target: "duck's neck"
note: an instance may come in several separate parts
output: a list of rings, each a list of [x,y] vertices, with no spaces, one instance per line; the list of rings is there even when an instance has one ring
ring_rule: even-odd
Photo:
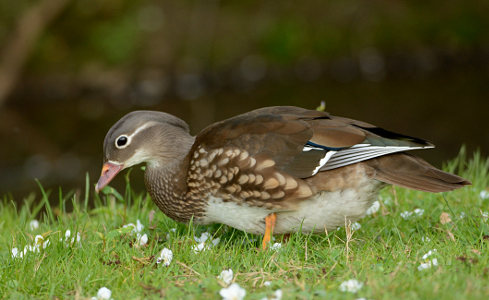
[[[201,214],[201,205],[197,203],[192,203],[188,201],[186,196],[187,192],[187,175],[189,164],[189,152],[195,139],[189,135],[186,139],[180,141],[178,155],[169,159],[155,160],[147,164],[145,175],[145,185],[153,200],[162,211],[168,216],[177,221],[186,222],[190,220],[193,216],[197,216]]]

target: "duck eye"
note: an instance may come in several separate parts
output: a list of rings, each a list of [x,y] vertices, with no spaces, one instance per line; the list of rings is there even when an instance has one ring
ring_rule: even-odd
[[[121,148],[127,145],[128,141],[128,140],[127,136],[123,136],[125,135],[118,137],[116,140],[116,144],[117,148]]]

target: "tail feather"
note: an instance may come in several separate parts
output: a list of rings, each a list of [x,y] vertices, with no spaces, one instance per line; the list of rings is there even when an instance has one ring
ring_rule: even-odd
[[[375,170],[374,178],[383,182],[417,190],[431,192],[442,192],[449,191],[460,188],[466,185],[470,185],[471,182],[459,176],[439,170],[422,159],[406,153],[398,153],[380,157],[365,162]]]

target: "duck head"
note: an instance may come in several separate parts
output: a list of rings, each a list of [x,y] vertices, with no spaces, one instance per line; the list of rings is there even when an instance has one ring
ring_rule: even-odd
[[[176,117],[166,113],[153,111],[135,111],[128,114],[123,117],[111,127],[104,139],[103,152],[103,161],[102,172],[95,188],[97,193],[103,188],[121,171],[132,166],[142,163],[146,163],[151,167],[160,167],[173,162],[181,157],[183,151],[182,147],[189,147],[194,139],[189,134],[188,125],[182,120]]]

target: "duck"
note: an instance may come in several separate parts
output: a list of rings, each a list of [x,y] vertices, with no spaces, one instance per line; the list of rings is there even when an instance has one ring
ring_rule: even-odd
[[[266,250],[273,234],[288,234],[299,231],[306,233],[331,230],[362,218],[377,199],[379,191],[388,184],[433,193],[450,191],[472,184],[467,179],[441,170],[409,152],[413,150],[431,149],[435,146],[426,140],[390,131],[365,122],[332,115],[326,112],[290,106],[276,106],[260,108],[210,125],[195,136],[190,135],[188,124],[180,118],[164,112],[152,111],[134,111],[125,115],[111,127],[104,139],[102,172],[95,188],[98,193],[122,170],[145,162],[145,186],[153,201],[164,214],[179,222],[201,224],[221,223],[249,233],[263,235],[262,248]]]

